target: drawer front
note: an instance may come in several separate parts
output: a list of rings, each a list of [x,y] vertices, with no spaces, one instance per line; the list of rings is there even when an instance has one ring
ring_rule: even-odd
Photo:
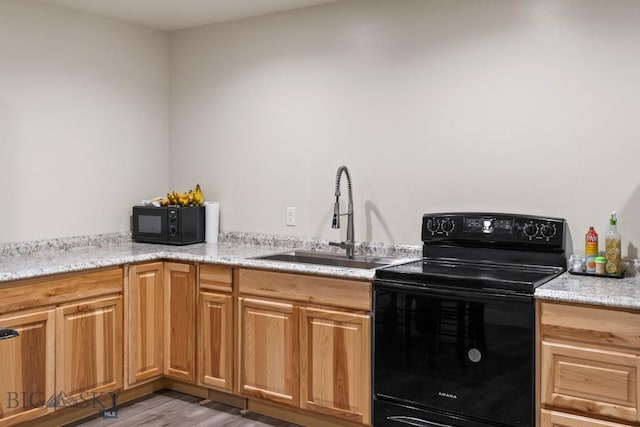
[[[298,301],[313,304],[327,305],[361,311],[372,311],[372,284],[368,281],[361,281],[275,272],[245,269],[240,269],[239,274],[239,289],[240,293],[279,299],[285,298],[289,300]]]
[[[16,281],[0,285],[0,313],[4,313],[29,308],[39,307],[47,305],[54,305],[75,300],[89,298],[123,292],[124,275],[122,266],[98,270],[56,275],[37,279]]]
[[[208,265],[204,264],[200,265],[199,278],[200,289],[205,290],[225,292],[232,292],[232,268],[220,266]]]
[[[640,313],[602,308],[573,305],[546,303],[539,304],[541,331],[542,336],[555,336],[583,342],[588,341],[595,344],[602,345],[608,348],[612,345],[630,348],[640,349]]]
[[[571,409],[589,414],[597,414],[632,421],[638,420],[638,376],[640,360],[636,355],[577,346],[563,343],[543,341],[541,345],[541,362],[540,383],[541,403]]]
[[[626,425],[613,422],[599,420],[570,414],[566,414],[561,412],[542,410],[540,420],[540,427],[629,427]]]

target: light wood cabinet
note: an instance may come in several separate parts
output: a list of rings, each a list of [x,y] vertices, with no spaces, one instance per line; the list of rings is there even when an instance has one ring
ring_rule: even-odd
[[[240,323],[240,352],[241,356],[240,369],[241,392],[246,395],[260,398],[264,398],[281,403],[297,406],[299,402],[298,379],[299,354],[298,349],[298,328],[297,313],[292,304],[275,302],[260,299],[246,298],[241,297],[239,301]]]
[[[163,360],[164,348],[164,305],[163,262],[155,262],[146,264],[132,265],[129,268],[128,280],[125,284],[125,312],[124,316],[126,328],[125,334],[126,376],[125,387],[162,376],[164,368]]]
[[[346,419],[353,422],[366,424],[370,423],[371,401],[369,386],[371,374],[370,356],[371,348],[370,328],[371,320],[368,315],[357,314],[314,308],[300,308],[300,355],[301,367],[300,374],[301,408]]]
[[[233,356],[234,346],[233,331],[233,288],[232,269],[228,267],[205,265],[201,265],[199,271],[199,281],[198,350],[198,381],[201,385],[229,393],[233,391]]]
[[[640,393],[640,313],[636,312],[595,307],[547,302],[538,302],[539,333],[538,346],[539,397],[541,409],[540,426],[565,425],[569,427],[575,425],[610,425],[639,422]],[[582,424],[576,424],[575,419],[567,415],[563,415],[563,411],[581,414],[589,421]],[[589,419],[590,415],[598,419]]]
[[[187,382],[196,383],[196,295],[195,266],[191,264],[170,262],[164,262],[164,308],[165,312],[164,325],[165,334],[164,341],[164,375]]]
[[[44,415],[55,409],[46,406],[47,400],[54,395],[55,367],[55,349],[54,345],[55,331],[55,309],[51,308],[17,312],[0,316],[0,326],[16,329],[21,336],[0,341],[0,359],[1,363],[0,386],[0,426],[11,425]]]
[[[357,281],[264,271],[241,269],[239,273],[239,365],[240,369],[239,388],[242,394],[289,405],[358,424],[371,425],[371,343],[370,332],[372,303],[370,282]]]
[[[123,341],[122,337],[123,301],[122,294],[66,304],[56,308],[56,375],[56,397],[62,393],[64,403],[74,402],[78,403],[94,396],[94,394],[115,391],[122,388],[123,372]]]
[[[112,267],[103,269],[22,280],[2,284],[0,291],[0,325],[16,328],[21,333],[19,337],[0,341],[0,360],[2,368],[0,376],[0,425],[12,425],[53,412],[58,407],[86,401],[104,392],[116,391],[122,388],[123,364],[122,315],[123,267]]]
[[[233,339],[232,296],[228,295],[205,292],[200,292],[200,311],[199,360],[200,384],[221,390],[231,392],[233,385]]]

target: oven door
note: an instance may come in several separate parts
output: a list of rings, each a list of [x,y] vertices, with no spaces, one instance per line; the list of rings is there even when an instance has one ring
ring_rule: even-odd
[[[493,294],[466,290],[407,285],[401,283],[376,280],[374,284],[375,296],[374,357],[374,413],[376,426],[396,425],[392,407],[397,405],[401,418],[406,416],[407,408],[417,408],[414,420],[422,420],[428,412],[439,414],[436,425],[489,425],[534,426],[534,305],[532,296]],[[452,424],[442,423],[442,417],[453,419]]]

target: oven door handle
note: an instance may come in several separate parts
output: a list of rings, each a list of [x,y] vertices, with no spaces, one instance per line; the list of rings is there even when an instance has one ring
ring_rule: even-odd
[[[374,290],[399,291],[421,296],[434,296],[443,297],[451,299],[459,299],[481,301],[485,300],[510,302],[519,303],[531,303],[533,300],[533,296],[529,295],[516,294],[506,293],[500,290],[493,290],[485,289],[481,291],[469,291],[458,288],[446,287],[417,287],[414,285],[408,285],[401,282],[385,282],[376,280],[374,283]]]
[[[454,427],[453,425],[449,424],[438,423],[438,422],[424,420],[413,417],[405,416],[391,416],[386,419],[390,421],[395,421],[395,422],[412,426],[421,427]]]

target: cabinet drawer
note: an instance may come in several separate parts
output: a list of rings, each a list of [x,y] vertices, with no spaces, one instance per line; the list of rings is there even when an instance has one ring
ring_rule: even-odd
[[[540,418],[540,427],[629,427],[625,425],[613,422],[603,421],[570,414],[553,411],[542,410]]]
[[[227,267],[208,265],[200,265],[199,281],[201,290],[219,291],[226,292],[232,292],[232,268]]]
[[[58,275],[44,278],[16,281],[0,286],[0,313],[15,311],[24,309],[64,303],[69,301],[123,292],[124,275],[122,266],[94,271]]]
[[[601,308],[549,303],[543,303],[539,305],[540,312],[541,334],[545,336],[556,336],[583,342],[587,341],[596,344],[608,347],[612,345],[631,348],[640,349],[640,313]]]
[[[239,289],[240,293],[280,299],[285,298],[289,300],[346,308],[351,310],[372,311],[372,282],[323,277],[245,269],[240,269],[239,274]]]
[[[541,362],[540,383],[541,403],[563,408],[567,408],[586,413],[609,416],[631,421],[638,421],[638,371],[640,358],[633,354],[577,346],[565,343],[542,341],[540,350]]]

